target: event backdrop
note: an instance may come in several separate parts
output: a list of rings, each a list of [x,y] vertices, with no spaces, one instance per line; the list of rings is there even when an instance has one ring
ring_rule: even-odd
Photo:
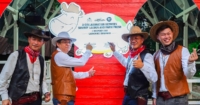
[[[125,72],[125,68],[121,66],[121,65],[113,56],[109,56],[109,54],[110,54],[108,49],[99,49],[101,50],[96,49],[86,65],[87,66],[81,67],[79,67],[75,68],[75,71],[86,71],[90,69],[93,65],[96,72],[96,73],[94,77],[82,80],[77,80],[77,84],[78,88],[76,99],[76,105],[121,105],[124,94],[123,89],[123,81]],[[128,23],[128,22],[133,20],[141,6],[147,1],[145,0],[58,0],[59,3],[65,2],[69,4],[69,3],[73,2],[79,5],[86,15],[89,16],[88,14],[93,15],[95,15],[94,12],[101,12],[110,13],[108,14],[103,14],[104,16],[107,15],[113,19],[112,17],[118,17],[114,19],[117,27],[118,25],[117,20],[124,21],[120,23]],[[3,11],[4,11],[11,1],[12,0],[0,0],[0,15],[2,15]],[[78,47],[76,46],[74,50],[78,52],[75,55],[75,57],[80,57]],[[200,0],[193,0],[199,8],[200,8]],[[78,27],[83,28],[88,24],[82,23],[77,26]],[[121,37],[119,36],[108,39],[112,42],[116,39],[117,39]],[[84,30],[88,33],[92,33],[92,31],[96,33],[95,30]],[[99,39],[100,40],[106,45],[106,41]],[[124,55],[125,56],[129,55],[128,54],[125,50]],[[108,30],[101,30],[107,34]],[[110,22],[110,18],[106,18],[108,22],[109,20]],[[121,43],[125,45],[126,46],[123,42]],[[86,38],[83,40],[87,40]],[[120,42],[119,45],[120,47]]]

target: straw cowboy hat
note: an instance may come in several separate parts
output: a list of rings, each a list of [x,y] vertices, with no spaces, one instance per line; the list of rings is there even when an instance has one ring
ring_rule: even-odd
[[[72,44],[73,43],[77,40],[75,38],[71,38],[68,33],[69,32],[60,32],[56,38],[55,36],[52,40],[52,43],[55,47],[57,42],[57,41],[63,39],[67,39],[71,40]]]
[[[141,32],[143,31],[139,28],[141,27],[136,26],[132,26],[134,27],[131,27],[130,32],[122,35],[122,39],[127,42],[128,42],[128,40],[129,36],[138,35],[142,35],[145,41],[148,37],[148,33],[146,32]]]
[[[30,32],[24,32],[24,35],[28,38],[30,36],[35,36],[41,38],[45,41],[48,41],[50,38],[47,36],[45,34],[42,30],[35,29]]]
[[[150,35],[151,39],[157,42],[159,42],[159,40],[157,38],[156,32],[158,28],[164,25],[167,25],[171,27],[173,34],[173,40],[175,40],[178,35],[179,31],[179,27],[177,23],[173,21],[162,21],[158,23],[151,27],[150,31]]]

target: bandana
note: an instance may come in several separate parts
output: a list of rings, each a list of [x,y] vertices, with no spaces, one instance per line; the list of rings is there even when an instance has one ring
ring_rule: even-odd
[[[130,51],[130,57],[132,58],[136,55],[137,55],[142,52],[145,48],[144,44],[143,46],[142,46],[136,50],[135,51],[133,50]]]
[[[40,52],[38,51],[34,51],[28,46],[27,45],[24,49],[26,53],[28,53],[30,61],[32,62],[30,63],[34,63],[35,62],[37,57],[39,56]]]
[[[176,49],[178,45],[174,42],[173,41],[170,45],[166,46],[161,46],[161,52],[166,55],[167,55],[171,54],[175,49],[176,51]]]

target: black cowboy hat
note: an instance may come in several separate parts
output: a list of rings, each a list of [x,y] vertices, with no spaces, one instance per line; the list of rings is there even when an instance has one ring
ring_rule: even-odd
[[[34,36],[44,39],[44,41],[48,41],[50,38],[47,36],[45,34],[42,30],[35,29],[30,32],[24,32],[24,35],[28,38],[30,36]]]

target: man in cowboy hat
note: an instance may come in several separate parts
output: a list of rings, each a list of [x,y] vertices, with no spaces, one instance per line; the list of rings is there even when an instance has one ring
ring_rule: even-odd
[[[35,30],[35,29],[31,31],[33,32],[25,32],[24,34],[28,39],[28,41],[29,45],[25,47],[25,48],[21,50],[15,51],[11,54],[10,55],[1,72],[0,77],[0,92],[2,99],[2,105],[41,105],[42,101],[42,95],[46,96],[45,97],[45,101],[48,102],[50,99],[50,94],[47,89],[47,85],[45,81],[45,77],[46,71],[45,63],[43,58],[40,54],[40,50],[45,41],[47,41],[50,39],[40,30]]]
[[[142,32],[140,28],[137,26],[133,26],[128,34],[123,34],[122,37],[123,40],[129,43],[130,47],[130,55],[126,58],[115,50],[115,45],[112,43],[110,43],[110,47],[118,61],[125,67],[126,67],[126,73],[124,83],[123,82],[125,93],[124,99],[123,101],[123,105],[147,105],[147,101],[149,90],[148,91],[149,86],[149,82],[156,82],[157,80],[157,76],[154,65],[153,58],[153,57],[148,51],[143,44],[143,43],[148,37],[148,33],[146,32]]]
[[[187,94],[190,92],[188,87],[187,78],[191,78],[195,73],[196,71],[195,62],[198,58],[197,54],[196,49],[193,49],[193,52],[190,54],[187,48],[184,47],[180,45],[177,45],[174,40],[175,40],[178,35],[179,31],[179,27],[178,24],[173,21],[163,21],[156,24],[151,28],[150,33],[151,38],[155,41],[161,43],[161,47],[156,53],[155,51],[154,58],[155,66],[157,73],[158,77],[158,81],[157,82],[153,84],[153,105],[188,105],[188,101]]]
[[[95,70],[93,70],[93,66],[88,72],[76,72],[71,70],[71,67],[84,66],[88,60],[91,54],[91,50],[94,48],[89,44],[86,45],[86,51],[81,58],[77,58],[71,57],[67,54],[71,48],[72,44],[73,43],[77,40],[75,39],[70,37],[68,33],[66,32],[60,32],[56,38],[55,36],[52,40],[52,44],[57,47],[57,50],[53,52],[51,60],[51,71],[52,79],[53,97],[54,97],[53,100],[54,105],[59,105],[57,104],[66,105],[74,105],[74,101],[76,90],[76,86],[75,79],[81,79],[93,76],[95,72]]]

